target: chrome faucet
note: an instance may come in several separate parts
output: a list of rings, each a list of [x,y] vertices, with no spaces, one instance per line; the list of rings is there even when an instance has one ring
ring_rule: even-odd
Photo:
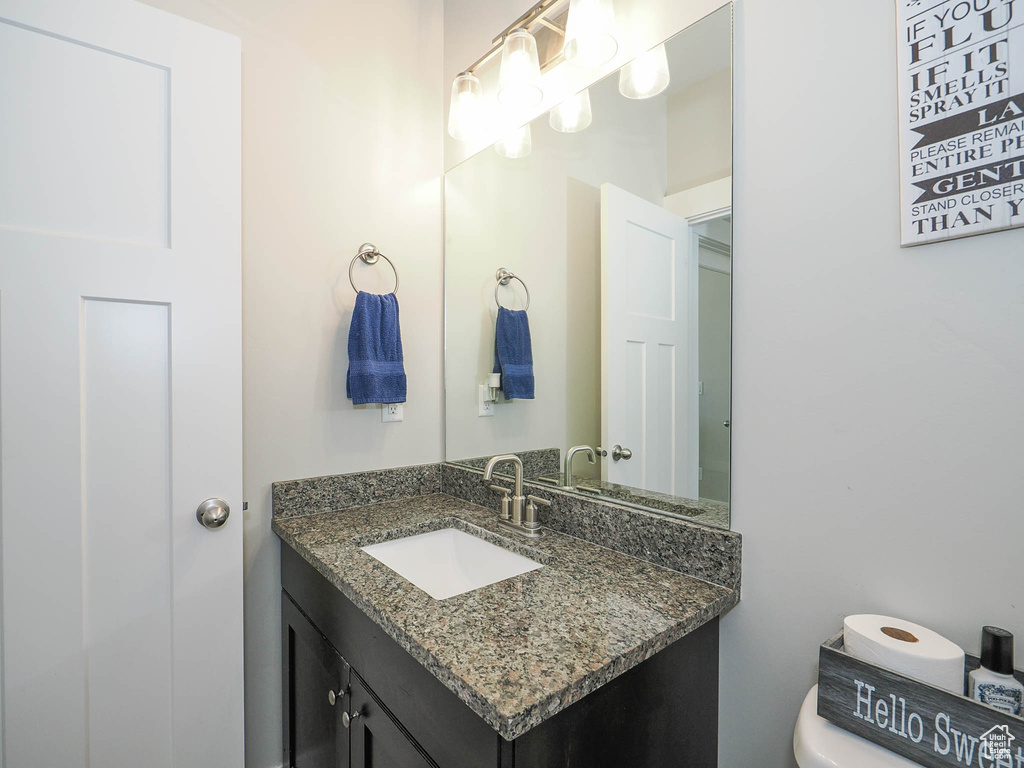
[[[596,454],[592,447],[585,445],[578,445],[568,449],[565,454],[563,480],[564,484],[562,487],[566,489],[573,489],[573,478],[572,465],[574,457],[576,453],[586,451],[590,464],[596,464]]]
[[[492,480],[494,469],[497,465],[508,462],[514,465],[514,489],[510,498],[510,489],[497,485],[491,485],[490,489],[502,493],[499,526],[528,537],[535,538],[542,535],[540,523],[537,518],[537,504],[551,506],[549,501],[532,495],[523,497],[523,465],[521,459],[513,454],[503,454],[492,457],[487,463],[484,474],[484,479],[489,482]]]

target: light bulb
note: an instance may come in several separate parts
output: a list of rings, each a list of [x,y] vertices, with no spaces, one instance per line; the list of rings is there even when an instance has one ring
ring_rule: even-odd
[[[517,29],[508,34],[503,44],[501,64],[499,75],[498,102],[502,105],[516,110],[535,106],[543,100],[543,92],[540,86],[541,78],[536,40],[526,29]]]
[[[560,104],[551,110],[549,117],[549,124],[554,130],[565,133],[572,133],[581,131],[587,128],[592,122],[592,114],[589,89],[585,89],[581,92],[569,97]]]
[[[495,151],[501,156],[510,159],[518,159],[528,156],[532,150],[532,137],[530,125],[526,124],[508,134],[495,144]]]
[[[465,141],[476,137],[482,131],[482,123],[483,111],[481,85],[479,80],[471,73],[463,72],[454,79],[452,88],[449,115],[448,132],[455,139]]]
[[[668,85],[670,81],[670,75],[665,46],[662,44],[644,53],[622,68],[619,81],[619,90],[622,95],[632,99],[644,99],[652,97],[662,92]]]
[[[566,29],[564,52],[565,59],[577,66],[592,68],[610,61],[617,53],[618,47],[614,8],[611,0],[570,0]]]

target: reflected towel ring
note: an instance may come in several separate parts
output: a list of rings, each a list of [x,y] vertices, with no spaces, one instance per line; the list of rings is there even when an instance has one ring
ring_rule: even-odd
[[[397,294],[399,286],[399,277],[397,269],[392,261],[372,244],[368,243],[364,243],[357,254],[353,259],[349,267],[349,275],[350,283],[357,294],[359,290],[355,285],[353,275],[353,269],[357,260],[361,260],[368,265],[372,265],[378,262],[378,258],[383,258],[393,269],[395,276],[395,286],[392,293]]]
[[[526,305],[523,311],[529,310],[531,298],[529,289],[525,282],[519,277],[502,266],[496,271],[495,276],[497,283],[494,294],[496,304],[499,308],[503,308],[498,298],[498,289],[509,284],[511,280],[518,280],[522,285],[526,293]]]

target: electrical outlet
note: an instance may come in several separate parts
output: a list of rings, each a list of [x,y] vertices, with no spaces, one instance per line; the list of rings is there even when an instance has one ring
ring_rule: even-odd
[[[382,404],[381,413],[381,418],[383,423],[395,422],[399,422],[403,421],[404,413],[404,404],[400,403],[392,403],[390,404]]]
[[[478,417],[491,417],[495,415],[495,402],[489,399],[490,395],[490,388],[486,385],[479,385],[478,394]]]

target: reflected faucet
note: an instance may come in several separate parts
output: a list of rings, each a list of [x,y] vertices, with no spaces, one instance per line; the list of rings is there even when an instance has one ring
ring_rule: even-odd
[[[509,489],[496,485],[490,485],[491,489],[503,494],[501,502],[501,515],[499,521],[501,527],[532,538],[541,536],[541,526],[537,518],[537,505],[551,506],[549,501],[532,495],[527,498],[523,496],[523,476],[524,470],[522,460],[514,454],[503,454],[492,457],[487,463],[484,474],[484,479],[489,482],[492,480],[494,468],[501,463],[510,462],[514,467],[514,489],[510,499]]]
[[[590,464],[596,464],[596,454],[592,447],[585,445],[572,446],[567,450],[565,456],[563,477],[564,483],[563,488],[568,489],[573,489],[572,463],[576,453],[584,451],[587,453]]]

